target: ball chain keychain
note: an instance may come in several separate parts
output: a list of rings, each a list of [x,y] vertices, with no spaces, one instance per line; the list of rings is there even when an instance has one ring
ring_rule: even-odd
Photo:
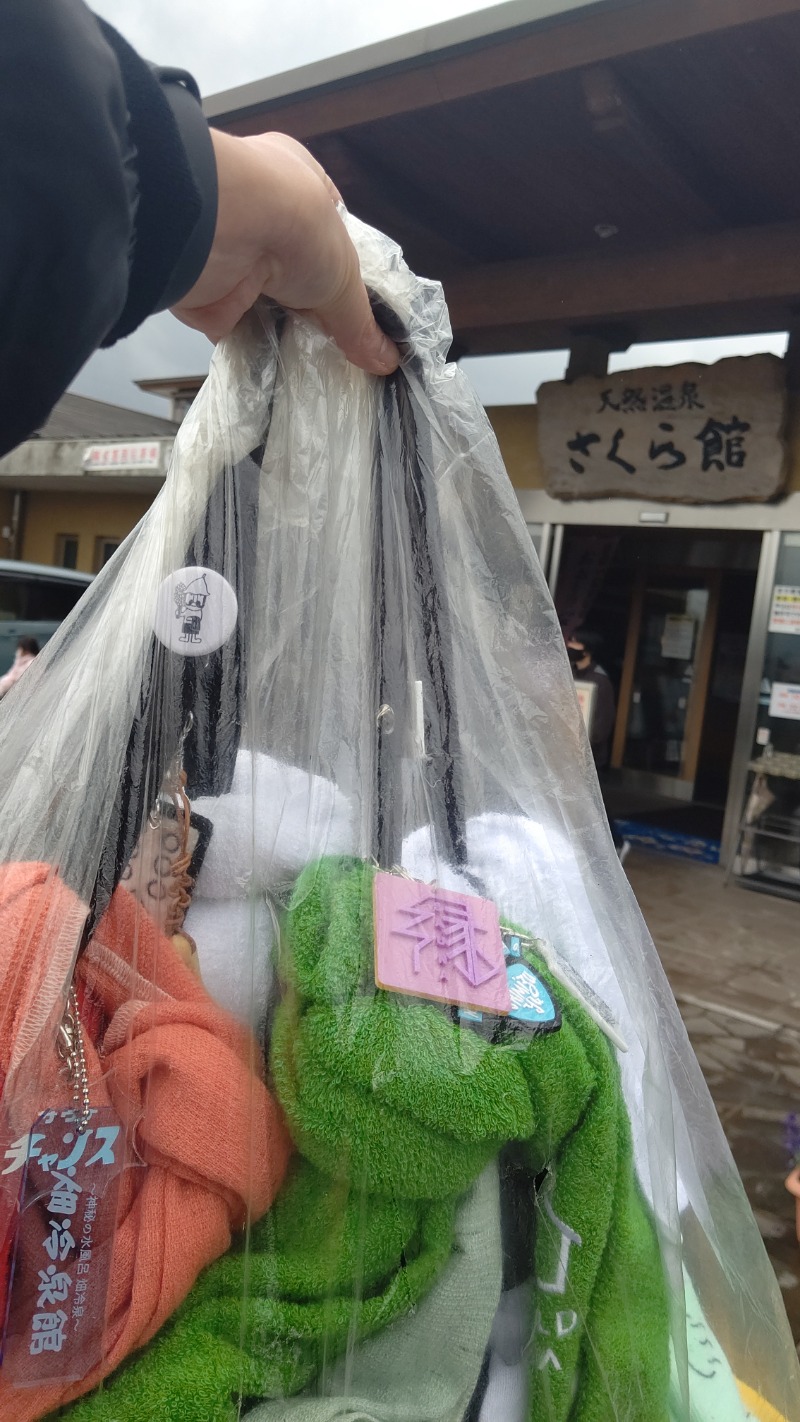
[[[77,995],[73,984],[69,990],[65,1014],[58,1031],[57,1042],[57,1053],[65,1064],[67,1076],[73,1088],[75,1109],[77,1113],[79,1132],[86,1131],[91,1117],[89,1086]]]

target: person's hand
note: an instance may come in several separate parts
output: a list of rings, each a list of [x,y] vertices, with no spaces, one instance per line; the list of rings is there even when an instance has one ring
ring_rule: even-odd
[[[286,135],[271,133],[241,138],[211,129],[218,170],[219,202],[215,235],[208,261],[197,283],[174,309],[175,316],[216,342],[229,333],[262,293],[281,305],[309,316],[333,340],[353,363],[374,374],[387,375],[399,364],[398,350],[375,323],[360,274],[357,254],[335,205],[341,199],[331,180],[306,149]]]

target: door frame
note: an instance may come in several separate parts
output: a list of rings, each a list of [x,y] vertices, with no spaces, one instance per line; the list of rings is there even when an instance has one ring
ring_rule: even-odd
[[[740,703],[723,825],[720,864],[727,869],[735,856],[739,824],[743,809],[748,776],[748,767],[753,751],[757,720],[760,689],[767,643],[769,618],[782,534],[774,529],[763,536],[750,625]]]
[[[709,599],[693,664],[693,673],[686,714],[680,772],[675,777],[659,773],[656,777],[660,787],[676,785],[676,798],[689,799],[696,777],[709,686],[723,570],[698,567],[687,570],[686,574],[708,582]],[[681,576],[681,570],[657,565],[651,569],[638,569],[632,591],[626,643],[610,763],[610,768],[627,773],[623,763],[635,681],[636,659],[639,645],[646,587],[649,580],[662,577],[666,579]]]
[[[614,499],[559,501],[552,498],[542,489],[515,489],[524,519],[529,523],[539,523],[551,526],[547,580],[552,593],[557,580],[560,557],[554,558],[557,546],[560,554],[565,526],[664,527],[703,530],[733,529],[760,534],[762,539],[738,719],[724,817],[720,863],[725,868],[733,856],[754,738],[771,597],[781,532],[800,532],[800,492],[792,492],[775,504],[719,505],[667,505],[636,500]]]

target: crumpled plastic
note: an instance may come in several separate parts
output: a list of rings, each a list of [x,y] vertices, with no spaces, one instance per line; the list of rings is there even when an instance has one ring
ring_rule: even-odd
[[[276,1028],[298,1007],[285,960],[287,912],[307,866],[340,854],[443,890],[492,900],[505,926],[541,945],[541,982],[595,1013],[631,1127],[637,1191],[652,1228],[669,1313],[658,1355],[664,1365],[663,1418],[675,1422],[718,1422],[714,1409],[738,1395],[754,1415],[800,1419],[800,1375],[779,1292],[722,1130],[657,955],[613,848],[555,611],[488,420],[463,375],[446,358],[452,335],[440,286],[412,275],[391,240],[347,216],[367,286],[404,355],[400,372],[382,381],[359,371],[311,324],[262,301],[216,351],[208,380],[180,428],[166,487],[0,711],[0,862],[48,864],[87,911],[54,932],[49,971],[32,980],[23,1032],[9,1044],[8,1100],[32,1099],[75,970],[148,823],[180,769],[213,837],[205,900],[202,862],[195,865],[196,903],[215,902],[212,931],[224,940],[224,904],[232,904],[231,969],[237,1014],[258,1027],[265,1061]],[[453,1345],[452,1371],[427,1394],[413,1365],[393,1366],[387,1398],[377,1340],[359,1336],[357,1308],[345,1338],[338,1323],[285,1416],[450,1422],[491,1416],[491,1422],[583,1422],[579,1396],[559,1384],[575,1309],[570,1270],[580,1270],[582,1242],[554,1210],[546,1172],[524,1183],[498,1134],[499,1216],[478,1236],[505,1295],[493,1327],[479,1308],[474,1273],[464,1269],[460,1309],[445,1303]],[[465,996],[435,1009],[451,1014],[436,1103],[479,1067],[488,1026]],[[598,1337],[597,1375],[614,1374],[605,1396],[607,1422],[661,1422],[625,1377],[626,1356],[615,1325],[613,1350]],[[384,1098],[408,1054],[399,1010],[370,1068]],[[525,1230],[561,1229],[563,1263],[543,1280],[531,1276]],[[640,1304],[636,1276],[616,1278],[610,1312],[634,1337]],[[223,579],[236,599],[235,625],[213,642],[214,575]],[[697,1326],[710,1341],[717,1371],[699,1386],[693,1346]],[[342,1175],[350,1192],[367,1189],[342,1123]],[[411,1357],[412,1311],[388,1325]],[[564,1305],[544,1320],[536,1295],[562,1289]],[[359,992],[393,1001],[366,969]],[[256,1406],[246,1389],[231,1399],[232,1416]],[[353,1299],[363,1284],[357,1257],[350,1262]],[[459,1181],[461,1220],[469,1206],[467,1179]],[[272,1343],[266,1324],[258,1340],[267,1361]],[[284,1414],[273,1399],[254,1418]],[[18,1033],[0,1007],[0,1032]],[[241,1317],[251,1302],[244,1268]],[[458,1314],[469,1342],[458,1354]],[[125,1369],[111,1385],[124,1396]],[[254,767],[279,767],[266,781]],[[246,1012],[249,974],[255,1011]],[[228,1298],[227,1326],[239,1327]],[[328,1105],[337,1110],[335,1072]]]

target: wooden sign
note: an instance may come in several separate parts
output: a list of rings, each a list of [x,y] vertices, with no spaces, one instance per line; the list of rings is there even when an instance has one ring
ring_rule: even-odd
[[[538,391],[538,438],[548,494],[568,500],[611,496],[686,503],[711,503],[769,500],[784,490],[787,464],[785,443],[786,399],[783,362],[772,354],[725,359],[713,365],[693,364],[647,369],[543,384]]]

